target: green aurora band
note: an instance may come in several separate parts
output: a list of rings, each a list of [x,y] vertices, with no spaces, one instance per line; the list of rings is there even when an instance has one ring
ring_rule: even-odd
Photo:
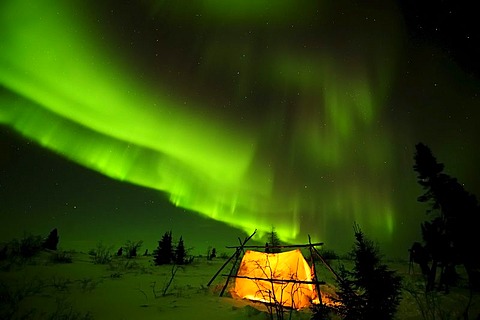
[[[334,242],[338,235],[327,226],[340,223],[349,228],[354,220],[381,240],[389,241],[395,230],[395,205],[390,193],[392,149],[389,131],[378,123],[389,91],[398,46],[393,35],[400,34],[397,16],[393,8],[365,30],[360,30],[355,19],[347,19],[338,14],[336,26],[322,21],[340,10],[336,7],[312,1],[281,1],[274,8],[271,1],[233,1],[227,6],[221,1],[192,1],[188,7],[160,1],[141,4],[146,20],[154,18],[164,25],[183,23],[191,34],[189,54],[179,53],[179,59],[192,60],[173,63],[171,59],[160,63],[179,70],[201,56],[201,62],[185,76],[189,85],[181,85],[166,74],[145,74],[129,62],[133,52],[120,52],[107,40],[115,37],[96,23],[89,3],[10,0],[0,4],[0,122],[43,146],[75,162],[112,178],[165,192],[173,204],[250,232],[255,229],[266,233],[274,225],[280,237],[288,241],[304,241],[307,233],[317,240]],[[171,36],[162,38],[164,49],[174,55],[178,47]],[[313,24],[320,30],[314,41],[301,35]],[[215,80],[219,81],[221,90],[194,94]],[[289,44],[297,35],[309,45]],[[259,38],[268,42],[269,49],[260,50]],[[246,29],[253,30],[257,38],[243,37]],[[361,17],[372,13],[361,8],[354,8]]]

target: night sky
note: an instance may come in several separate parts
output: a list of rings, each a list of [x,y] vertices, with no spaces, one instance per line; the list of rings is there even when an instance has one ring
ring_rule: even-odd
[[[309,235],[329,248],[343,252],[352,246],[354,222],[389,255],[405,258],[411,242],[421,240],[419,223],[426,219],[426,205],[415,200],[422,192],[412,168],[415,143],[427,143],[448,174],[458,178],[469,192],[480,195],[478,176],[480,123],[480,28],[469,5],[446,0],[419,5],[416,1],[388,2],[284,0],[106,1],[97,2],[7,0],[0,3],[0,241],[21,236],[23,232],[46,233],[56,226],[65,246],[93,247],[99,240],[119,246],[127,240],[143,240],[151,250],[164,232],[171,229],[177,240],[182,234],[187,246],[202,254],[208,246],[236,245],[238,240],[258,229],[259,236],[274,227],[284,242],[305,243]]]

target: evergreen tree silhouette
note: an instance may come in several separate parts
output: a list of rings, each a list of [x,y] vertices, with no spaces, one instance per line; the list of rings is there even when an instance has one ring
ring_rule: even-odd
[[[43,246],[44,249],[55,250],[57,250],[57,248],[59,240],[58,232],[57,228],[54,228],[49,234],[46,240],[44,241]]]
[[[478,246],[480,242],[476,236],[480,218],[480,210],[475,196],[467,192],[455,178],[443,173],[444,165],[436,160],[429,147],[422,143],[417,143],[416,148],[414,170],[418,173],[417,180],[426,192],[418,197],[418,201],[431,204],[427,212],[431,219],[422,223],[421,227],[423,240],[432,260],[429,277],[427,283],[427,290],[433,290],[435,285],[436,269],[440,263],[443,271],[440,277],[448,292],[448,285],[452,281],[445,276],[453,274],[455,265],[459,263],[463,263],[469,277],[470,284],[478,288],[480,284],[480,279],[478,269],[480,265],[480,258],[469,248]]]
[[[213,247],[209,256],[209,260],[211,260],[216,257],[216,249],[214,248]]]
[[[154,250],[154,264],[156,265],[160,265],[169,264],[174,261],[173,260],[174,256],[174,252],[172,242],[172,233],[170,230],[163,235],[161,240],[159,242],[157,249]]]
[[[388,270],[387,266],[381,263],[381,257],[378,249],[371,240],[367,239],[357,224],[355,224],[354,229],[356,241],[354,247],[350,253],[354,260],[354,266],[352,271],[348,271],[343,267],[340,268],[340,273],[341,279],[338,280],[338,289],[337,294],[341,303],[337,308],[346,320],[381,319],[393,319],[401,298],[401,277],[397,275],[394,271]]]
[[[281,246],[280,240],[276,231],[274,227],[272,227],[270,234],[269,232],[268,241],[265,247],[268,247],[268,252],[271,253],[277,253],[281,252],[280,244]]]
[[[175,260],[176,264],[181,265],[185,264],[186,262],[186,251],[184,246],[184,242],[182,236],[181,236],[175,250]]]

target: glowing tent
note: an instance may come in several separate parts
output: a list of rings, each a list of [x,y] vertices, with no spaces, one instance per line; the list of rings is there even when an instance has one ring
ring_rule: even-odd
[[[300,309],[309,306],[313,302],[319,302],[317,291],[316,283],[313,279],[313,271],[308,264],[299,249],[280,253],[267,253],[247,250],[244,255],[237,273],[235,282],[234,293],[242,298],[270,303],[280,304],[286,307],[291,307],[295,309]]]

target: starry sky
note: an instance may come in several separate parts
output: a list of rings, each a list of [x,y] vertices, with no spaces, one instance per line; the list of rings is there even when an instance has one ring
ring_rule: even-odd
[[[479,35],[472,8],[449,1],[421,5],[414,1],[372,1],[367,5],[358,1],[265,0],[239,1],[201,0],[178,2],[157,0],[84,2],[7,0],[0,4],[0,191],[1,238],[20,237],[23,232],[45,233],[57,226],[65,245],[92,246],[99,241],[115,244],[142,239],[150,249],[168,229],[201,254],[207,247],[233,244],[258,228],[257,241],[274,226],[283,242],[306,243],[309,235],[332,250],[345,251],[352,245],[354,221],[388,255],[405,257],[412,242],[420,239],[420,222],[426,219],[426,207],[415,200],[422,192],[412,168],[415,143],[427,143],[448,174],[457,177],[469,192],[480,194],[480,185],[477,178],[480,88]]]

